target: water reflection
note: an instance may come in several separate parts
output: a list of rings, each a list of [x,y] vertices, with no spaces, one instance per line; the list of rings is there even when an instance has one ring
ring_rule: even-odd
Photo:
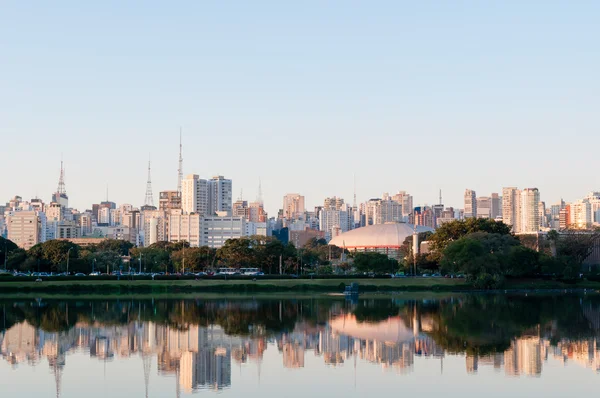
[[[572,363],[600,372],[600,299],[596,296],[531,297],[498,295],[452,297],[441,300],[404,300],[389,298],[362,300],[352,303],[334,299],[280,300],[110,300],[68,301],[42,300],[0,301],[0,355],[17,373],[22,366],[50,366],[57,396],[61,395],[63,371],[69,366],[69,355],[84,352],[92,360],[108,363],[117,359],[141,358],[147,396],[151,373],[176,378],[177,395],[206,389],[218,391],[232,387],[232,367],[253,362],[260,371],[266,350],[277,350],[282,366],[289,369],[305,368],[307,357],[316,357],[327,367],[356,366],[357,361],[370,363],[401,374],[415,371],[415,357],[425,357],[438,361],[441,372],[447,356],[464,356],[466,372],[474,374],[484,367],[492,367],[508,376],[541,376],[546,362]]]

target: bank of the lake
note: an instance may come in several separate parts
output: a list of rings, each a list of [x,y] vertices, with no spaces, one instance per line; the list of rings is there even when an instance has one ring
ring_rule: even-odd
[[[212,292],[216,293],[229,292],[306,292],[339,293],[343,291],[345,286],[354,282],[359,282],[361,292],[425,291],[442,292],[461,292],[474,290],[464,279],[433,278],[357,279],[303,279],[229,280],[215,279],[187,280],[98,280],[87,278],[83,280],[45,280],[41,282],[17,280],[13,281],[8,280],[0,281],[0,294],[19,293],[37,293],[62,294],[66,293],[89,294],[93,293],[106,294],[148,293],[152,294],[161,293]],[[600,290],[600,283],[582,280],[575,283],[532,279],[534,280],[511,280],[506,282],[502,289],[513,290],[575,290],[579,289]]]

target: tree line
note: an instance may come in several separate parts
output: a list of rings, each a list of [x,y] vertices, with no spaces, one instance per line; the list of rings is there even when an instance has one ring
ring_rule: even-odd
[[[146,247],[136,247],[128,241],[107,239],[96,244],[83,247],[66,240],[52,240],[38,244],[27,250],[23,250],[9,240],[0,237],[0,261],[6,260],[6,270],[23,272],[86,273],[96,272],[105,273],[121,270],[174,273],[209,271],[221,267],[244,268],[258,268],[269,274],[315,272],[326,274],[333,272],[330,260],[340,258],[343,250],[337,247],[327,245],[324,239],[311,239],[303,247],[297,248],[291,243],[285,244],[273,237],[251,236],[228,240],[223,247],[216,249],[208,247],[190,247],[189,242],[158,242]]]

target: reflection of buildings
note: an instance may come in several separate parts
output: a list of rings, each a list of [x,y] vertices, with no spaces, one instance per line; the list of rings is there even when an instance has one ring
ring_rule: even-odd
[[[45,359],[54,377],[58,396],[61,389],[61,379],[68,361],[68,354],[73,351],[88,352],[91,359],[109,362],[116,358],[141,358],[146,386],[146,397],[152,384],[151,373],[171,377],[176,383],[177,390],[188,394],[202,390],[218,391],[232,386],[232,367],[244,363],[255,363],[260,370],[265,350],[270,346],[278,350],[281,356],[278,365],[290,369],[305,368],[306,355],[315,356],[327,366],[347,366],[348,362],[361,360],[400,373],[411,372],[421,357],[439,358],[442,371],[445,351],[430,337],[440,329],[437,318],[429,313],[422,315],[416,311],[405,317],[397,315],[380,321],[360,321],[343,307],[334,305],[330,307],[321,323],[300,319],[284,332],[270,332],[265,325],[258,322],[248,327],[248,336],[229,336],[221,326],[177,325],[132,321],[122,325],[102,324],[95,321],[77,323],[70,330],[62,332],[44,332],[23,321],[0,333],[0,357],[15,367],[21,364],[37,365]],[[600,372],[600,345],[597,339],[568,340],[555,337],[556,327],[549,324],[528,330],[526,336],[513,339],[507,351],[483,356],[465,355],[465,368],[467,373],[475,374],[484,367],[491,367],[510,376],[539,376],[548,357],[566,363],[574,363]],[[599,332],[598,309],[584,306],[584,313],[593,331]],[[230,309],[243,309],[247,311],[261,311],[252,303],[244,303]],[[551,336],[558,342],[550,345]],[[230,310],[228,305],[221,310]]]
[[[538,337],[527,337],[514,340],[511,346],[504,354],[504,362],[506,374],[512,376],[519,376],[523,375],[530,376],[537,376],[541,375],[542,369],[542,360],[545,359],[546,347],[542,340]]]

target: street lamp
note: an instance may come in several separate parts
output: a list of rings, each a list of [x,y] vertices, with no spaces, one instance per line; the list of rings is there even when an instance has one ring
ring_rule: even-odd
[[[73,248],[72,247],[68,249],[67,256],[66,268],[67,276],[69,275],[69,256],[70,252]]]
[[[143,255],[140,251],[139,264],[139,274],[141,274],[142,261],[142,257]]]

